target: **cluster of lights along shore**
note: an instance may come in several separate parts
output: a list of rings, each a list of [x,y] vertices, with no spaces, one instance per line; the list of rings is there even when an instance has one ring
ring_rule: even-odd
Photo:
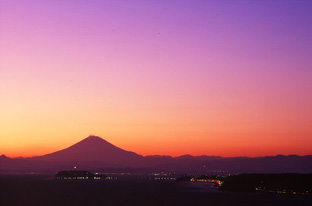
[[[174,181],[180,179],[174,176],[176,175],[169,173],[163,172],[157,173],[153,173],[149,175],[136,175],[128,173],[122,173],[114,174],[118,176],[112,177],[108,177],[102,174],[98,173],[92,173],[88,171],[84,170],[78,170],[75,166],[73,170],[65,171],[60,171],[55,175],[55,179],[60,180],[113,180],[138,179],[161,180],[165,180]],[[197,178],[195,177],[190,177],[184,176],[186,181],[195,182],[212,183],[219,187],[223,186],[225,176],[217,177],[209,176],[204,177],[202,176]],[[302,192],[292,190],[280,189],[268,189],[264,187],[260,187],[255,185],[254,190],[260,192],[266,192],[286,194],[311,194],[309,190]]]
[[[90,179],[101,180],[99,179],[103,179],[107,178],[103,175],[95,173],[97,174],[93,174],[93,173],[83,170],[76,170],[76,167],[74,167],[74,170],[66,171],[59,171],[55,176],[56,179],[60,179],[69,180],[73,179],[74,180],[82,180],[86,179],[86,180]]]

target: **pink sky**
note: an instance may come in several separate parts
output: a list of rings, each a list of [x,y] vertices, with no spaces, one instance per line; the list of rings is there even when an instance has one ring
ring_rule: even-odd
[[[312,155],[312,22],[312,1],[118,1],[16,1],[2,0],[0,7],[0,152],[9,156],[28,156],[44,154],[70,146],[91,134],[95,134],[120,147],[144,155],[176,155],[190,154],[194,155],[247,156],[258,156],[282,154]]]

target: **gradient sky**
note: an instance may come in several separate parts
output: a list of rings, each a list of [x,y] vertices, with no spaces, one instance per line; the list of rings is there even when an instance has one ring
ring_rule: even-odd
[[[21,0],[0,0],[0,153],[11,157],[40,155],[66,148],[93,133],[120,147],[144,155],[183,155],[258,156],[282,154],[294,154],[303,155],[312,154],[312,1],[295,0],[211,1],[202,0],[136,1],[65,0],[61,1]]]

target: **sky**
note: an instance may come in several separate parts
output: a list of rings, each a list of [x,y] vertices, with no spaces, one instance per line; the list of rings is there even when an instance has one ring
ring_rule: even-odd
[[[282,154],[312,155],[312,1],[296,0],[257,0],[251,1],[231,0],[209,1],[204,0],[132,1],[69,0],[59,1],[24,0],[0,0],[0,153],[11,157],[43,155],[65,148],[92,134],[99,136],[117,146],[144,155],[214,155],[227,157],[240,156],[252,157]]]

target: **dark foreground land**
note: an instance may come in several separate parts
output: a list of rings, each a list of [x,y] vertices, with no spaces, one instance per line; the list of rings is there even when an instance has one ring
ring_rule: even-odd
[[[85,205],[91,206],[96,205],[156,205],[205,205],[209,206],[240,205],[253,205],[257,206],[282,205],[312,205],[312,195],[277,194],[273,193],[251,192],[226,192],[218,191],[213,184],[208,183],[194,182],[136,180],[56,180],[51,176],[29,175],[0,175],[0,206],[12,206],[17,205],[26,206],[30,205],[34,206],[39,205],[51,206],[74,205],[76,206]]]
[[[312,174],[297,174],[287,173],[285,174],[241,174],[227,177],[222,185],[220,189],[224,191],[254,192],[256,191],[269,192],[284,193],[299,194],[312,195]]]

